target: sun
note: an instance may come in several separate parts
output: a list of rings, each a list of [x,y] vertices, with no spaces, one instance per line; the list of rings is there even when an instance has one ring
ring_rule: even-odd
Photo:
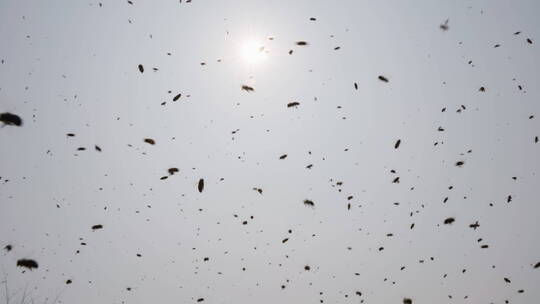
[[[263,62],[267,57],[268,51],[263,44],[255,40],[251,40],[244,42],[241,46],[240,50],[241,56],[244,61],[249,64],[257,64]]]

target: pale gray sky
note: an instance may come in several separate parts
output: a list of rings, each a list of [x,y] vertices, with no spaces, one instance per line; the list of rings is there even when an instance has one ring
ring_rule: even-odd
[[[0,246],[12,245],[12,251],[0,251],[0,274],[17,300],[26,285],[37,304],[58,295],[61,303],[195,303],[203,297],[203,303],[401,303],[405,297],[419,303],[535,303],[540,296],[540,254],[539,187],[540,123],[539,1],[279,1],[131,1],[60,1],[0,0],[0,111],[20,115],[24,126],[0,126]],[[40,267],[31,271],[15,266],[23,258],[36,260]],[[196,187],[200,178],[206,182],[201,194]],[[180,171],[162,180],[172,166]],[[241,90],[243,84],[254,88],[253,93]],[[305,198],[314,201],[314,208],[304,205]],[[145,137],[155,139],[155,146],[144,142]],[[286,107],[289,102],[300,102],[297,107]],[[448,31],[439,28],[448,19]],[[455,223],[442,224],[450,216]],[[294,44],[306,40],[307,47]],[[104,229],[91,231],[99,223]]]

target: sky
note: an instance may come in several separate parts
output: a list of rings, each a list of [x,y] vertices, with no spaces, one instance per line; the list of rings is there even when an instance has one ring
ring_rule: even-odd
[[[538,190],[540,163],[540,55],[540,2],[532,0],[304,1],[133,0],[129,1],[0,0],[0,113],[13,113],[23,120],[21,127],[0,121],[0,303],[194,303],[534,303],[540,296],[540,231]],[[37,262],[38,268],[17,266],[26,259]]]

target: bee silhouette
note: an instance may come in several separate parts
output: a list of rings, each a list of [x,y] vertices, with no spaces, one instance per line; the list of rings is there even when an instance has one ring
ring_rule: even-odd
[[[313,201],[307,199],[306,198],[303,202],[305,206],[311,207],[314,208],[314,204],[315,205]]]
[[[94,224],[91,228],[93,231],[98,230],[103,228],[103,225],[99,224],[95,225]]]
[[[150,138],[145,138],[144,141],[145,142],[152,145],[155,145],[155,140],[154,140]]]
[[[23,122],[21,118],[17,115],[7,112],[0,114],[0,121],[4,123],[4,125],[22,126],[23,124]]]
[[[442,31],[447,31],[449,28],[448,22],[449,24],[449,19],[447,19],[443,24],[439,24],[441,25],[439,26]]]
[[[201,178],[198,183],[198,190],[201,194],[204,188],[204,179]]]
[[[253,92],[254,90],[254,88],[250,86],[244,85],[243,86],[242,84],[241,89],[246,91],[247,92]]]
[[[299,105],[301,103],[297,102],[291,102],[287,104],[287,106],[288,108],[293,107],[295,107]]]
[[[469,227],[475,230],[480,227],[480,225],[477,220],[475,223],[469,225]]]
[[[37,269],[38,268],[38,264],[35,260],[27,259],[19,259],[17,262],[17,266],[19,267],[23,267],[27,268],[31,270],[35,268]]]

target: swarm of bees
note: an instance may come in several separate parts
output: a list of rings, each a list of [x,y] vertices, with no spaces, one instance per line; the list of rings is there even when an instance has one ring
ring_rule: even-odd
[[[415,181],[410,175],[415,174],[414,168],[405,168],[401,167],[403,168],[399,168],[400,174],[404,179],[400,181],[400,177],[395,175],[397,175],[397,171],[393,169],[389,170],[392,174],[396,174],[391,177],[386,179],[386,183],[391,180],[394,188],[398,191],[413,191],[418,184],[414,184],[420,180],[420,174],[417,175],[417,179]],[[395,151],[396,150],[400,148],[402,142],[401,138],[396,139],[394,136],[393,139],[387,139],[383,142],[382,149],[386,149],[387,151],[393,151],[391,155],[394,156],[403,156],[403,154],[408,154],[405,152],[409,152],[411,146],[412,147],[413,143],[417,143],[419,141],[415,141],[414,138],[408,137],[404,137],[404,147],[399,152]],[[353,199],[353,195],[348,194],[355,194],[355,197],[361,196],[353,193],[356,189],[352,187],[347,189],[348,184],[343,187],[343,182],[338,182],[334,184],[335,179],[332,177],[330,178],[331,182],[332,190],[336,190],[339,195],[343,195],[339,198],[347,198],[346,208],[350,211],[352,206],[353,211],[349,212],[344,212],[341,214],[347,214],[344,216],[349,216],[353,215],[357,205],[350,205]],[[318,40],[313,40],[312,41],[310,37],[304,38],[311,41],[308,43],[307,41],[289,41],[289,44],[287,48],[282,49],[284,56],[287,49],[289,55],[293,55],[293,49],[290,49],[291,47],[302,51],[313,51],[315,46],[320,44]],[[384,76],[377,73],[370,72],[368,75],[372,82],[381,86],[378,88],[387,88],[391,87],[395,85],[397,87],[396,83],[397,83],[395,79],[399,80],[400,78],[396,75],[390,75]],[[297,115],[298,111],[302,111],[313,107],[305,101],[304,97],[299,97],[298,100],[302,100],[303,107],[299,109],[300,102],[294,101],[289,102],[286,104],[287,108],[296,108],[295,110],[290,110],[284,109],[283,105],[282,103],[280,107],[280,111],[285,112],[288,114],[287,118],[291,118],[290,117],[294,111],[294,116],[300,117],[300,115]],[[21,127],[23,124],[23,119],[19,116],[15,114],[9,112],[0,113],[0,121],[3,125],[1,126],[16,126]],[[205,195],[198,195],[195,191],[195,181],[197,184],[196,188],[198,192],[202,193],[204,189],[204,184],[205,182],[203,178],[199,178],[200,176],[185,177],[189,182],[189,189],[197,195],[197,199],[204,198],[207,194],[211,194],[212,191],[208,192],[208,188]],[[318,206],[318,207],[315,211],[315,203],[309,199],[305,199],[302,201],[304,206],[303,208],[299,203],[300,200],[296,202],[299,204],[295,207],[300,208],[305,212],[308,211],[308,213],[319,216],[325,208],[326,206],[324,203]],[[163,169],[168,167],[162,166],[162,171],[160,175],[165,175],[161,177],[160,176],[160,180],[165,180],[169,178],[171,179],[166,182],[160,183],[160,187],[169,183],[175,181],[179,179],[179,175],[180,170],[175,167],[171,167],[167,169],[167,173],[165,173]],[[297,252],[295,247],[294,249],[293,247],[299,238],[295,238],[292,236],[292,229],[289,229],[288,232],[291,236],[284,238],[282,236],[274,239],[274,242],[278,244],[280,239],[282,244],[288,243],[287,245],[283,245],[284,249],[293,249],[286,253],[292,255],[293,252]],[[444,227],[450,231],[457,226],[452,226],[453,224],[458,225],[465,219],[461,216],[457,216],[460,217],[460,222],[456,222],[456,218],[452,217],[448,217],[443,220],[443,225],[440,224],[442,217],[436,217],[436,222],[437,220],[436,227]],[[39,266],[36,260],[23,258],[16,261],[16,267],[26,268],[21,271],[24,273],[26,272],[26,269],[33,270],[39,268]],[[328,170],[329,166],[320,166],[319,168],[319,163],[314,170],[306,171],[302,168],[312,169],[314,165],[312,164],[316,161],[314,159],[302,160],[306,162],[301,163],[299,167],[296,167],[301,169],[303,173],[310,174],[317,173],[318,169],[323,168],[324,170]],[[491,86],[490,83],[479,82],[482,84],[486,86],[486,87],[483,86],[479,87],[477,86],[472,89],[470,89],[471,93],[476,94],[480,96],[487,96],[492,93],[488,93],[484,94],[487,86],[490,86],[490,92],[493,92],[493,95],[497,95],[498,93],[495,86],[491,87]],[[299,159],[301,154],[297,151],[288,149],[287,151],[293,154],[292,158],[287,160],[287,162],[280,162],[275,159],[275,155],[279,155],[277,153],[270,156],[270,157],[274,163],[278,163],[281,165],[286,165],[290,164],[299,165],[294,163],[295,160]],[[241,87],[241,91],[234,91],[245,97],[255,97],[261,94],[264,94],[264,88],[258,87],[259,91],[258,94],[254,94],[254,95],[242,93],[242,91],[249,92],[247,93],[255,92],[254,88],[251,86],[243,84]],[[459,157],[465,159],[465,160],[460,160],[455,162],[454,163],[455,159],[449,161],[443,160],[443,163],[451,169],[453,168],[452,163],[453,162],[454,166],[460,168],[464,166],[466,160],[468,161],[466,162],[472,161],[471,158],[464,157],[465,153],[461,153]],[[64,134],[70,139],[63,139],[71,144],[75,145],[80,138],[84,136],[84,133],[78,133],[77,138],[75,133],[65,133],[62,131],[61,136]],[[513,200],[518,200],[522,197],[518,192],[517,187],[511,190],[517,192],[511,192],[516,196],[509,195],[505,198],[503,196],[498,199],[504,203],[505,200],[508,205]],[[257,227],[255,222],[253,214],[249,218],[249,226],[247,218],[248,217],[240,219],[239,223],[241,223],[243,228],[248,229],[253,227],[253,226]],[[389,251],[392,248],[389,246],[384,246],[386,247],[380,246],[384,244],[378,244],[367,249],[372,250],[377,254],[383,254]],[[504,42],[505,46],[501,47],[501,43],[497,43],[493,42],[489,42],[489,51],[498,52],[502,51],[507,45],[507,41]],[[170,100],[171,96],[173,102],[177,102],[182,97],[182,93],[178,93],[178,91],[175,91],[169,90],[167,100]],[[76,149],[76,151],[84,151],[91,150],[91,144],[89,147],[87,143],[78,143],[77,146],[70,146],[70,149]],[[309,263],[309,261],[302,261],[301,264],[296,264],[294,270],[296,271],[304,269],[304,271],[312,271],[311,265],[307,265],[304,263]],[[532,39],[521,36],[519,42],[524,45],[528,48],[534,48]],[[275,194],[275,188],[268,188],[272,190],[266,192],[264,196],[259,196],[250,192],[251,195],[257,196],[257,200],[263,201],[269,197],[273,194]],[[476,231],[480,226],[479,221],[474,221],[474,223],[468,224],[468,227],[475,231],[469,230],[467,231],[471,233],[482,232],[482,230]],[[360,79],[358,78],[352,78],[347,79],[345,83],[348,89],[352,91],[352,89],[350,86],[351,82],[353,82],[353,86],[356,91],[359,89],[358,83],[351,79]],[[540,261],[535,263],[535,261],[529,260],[525,262],[530,271],[531,269],[529,268],[536,269],[540,268]],[[499,283],[503,284],[503,282],[507,284],[511,284],[512,282],[510,279],[511,277],[515,284],[518,280],[512,273],[512,276],[504,277],[503,276],[503,280],[500,280]],[[418,208],[414,210],[409,209],[408,211],[401,210],[399,214],[404,214],[413,217],[415,213],[420,213],[421,208]],[[450,107],[450,105],[445,105],[440,112],[445,114],[439,114],[440,105],[436,105],[436,114],[445,115],[453,114],[453,111],[446,111],[446,106]],[[333,50],[339,50],[342,48],[339,46],[335,46],[338,44],[332,41],[332,44],[327,44],[323,51],[331,51],[333,46]],[[447,19],[439,25],[439,29],[444,32],[449,30],[449,19]],[[528,140],[527,144],[531,144],[531,139],[535,143],[539,143],[539,138],[533,134],[528,134]],[[456,110],[456,113],[460,113],[462,117],[465,117],[467,107],[465,105],[461,105],[461,107]],[[455,196],[451,196],[450,194],[445,193],[441,196],[443,204],[446,204],[449,198],[452,200]],[[208,71],[212,66],[211,61],[203,62],[196,61]],[[338,57],[341,53],[346,52],[351,48],[347,47],[353,44],[346,45],[344,44],[344,50],[337,52],[332,52],[333,56]],[[105,227],[101,224],[91,225],[91,231],[102,230]],[[8,256],[14,253],[7,253],[13,250],[13,245],[5,245],[4,250],[7,252],[3,255]],[[412,304],[413,300],[408,297],[403,298],[401,296],[396,300],[398,301],[402,298],[403,304]],[[526,92],[526,86],[518,85],[516,83],[511,87],[515,88],[516,84],[520,94]],[[143,142],[150,145],[155,145],[156,141],[151,138],[143,138]],[[133,75],[138,75],[137,70],[135,70],[134,65],[137,63],[131,63],[128,68]],[[403,225],[404,231],[407,227],[411,230],[415,227],[415,223],[409,224],[412,221],[407,221],[405,225]],[[202,302],[206,299],[198,296],[192,296],[190,301]],[[310,273],[302,273],[302,275],[311,276],[317,274],[319,267],[314,266],[314,271]],[[350,293],[345,295],[346,298],[351,294],[355,294],[360,297],[362,296],[362,292],[358,291],[354,291],[354,289],[349,291]],[[145,71],[143,64],[138,64],[137,67],[138,71],[143,75]],[[429,128],[432,133],[435,133],[440,136],[446,135],[445,133],[436,133],[434,128],[432,128],[436,125],[430,125]],[[252,187],[252,190],[262,195],[263,193],[263,189],[258,187]],[[432,31],[439,32],[437,29],[437,25],[440,20],[438,20],[432,24]],[[467,173],[467,169],[452,169],[456,171],[451,171],[455,173]],[[438,148],[444,144],[443,139],[436,138],[437,142],[434,145],[442,144],[436,148]],[[269,53],[268,49],[263,46],[258,49],[259,52]],[[201,261],[208,262],[206,265],[212,264],[209,257],[204,257]],[[379,81],[385,83],[389,83],[389,78],[393,78],[393,85],[380,84]],[[65,280],[65,278],[60,282],[65,282],[66,285],[72,284],[72,279]],[[393,237],[395,233],[387,233],[383,234],[378,235],[389,237]],[[285,160],[288,156],[287,154],[283,154],[279,156],[279,160]],[[94,149],[98,152],[102,152],[101,146],[94,145]],[[393,202],[394,206],[401,208],[405,204],[401,204],[398,202]],[[160,136],[158,140],[160,141],[160,145],[163,145],[161,141],[165,142],[165,136]],[[336,106],[339,109],[345,108],[349,105],[340,104]],[[444,132],[446,129],[440,126],[435,130],[440,132]],[[347,146],[343,147],[345,151],[349,151],[349,147],[353,150],[354,147],[349,146],[347,141]],[[485,249],[489,248],[489,245],[484,244],[480,244],[480,248]],[[306,46],[310,45],[310,43],[314,43],[308,48],[297,48],[294,46]],[[322,154],[321,156],[323,160],[331,159],[329,157],[327,158],[328,155]],[[150,67],[150,71],[158,72],[158,67],[153,67],[155,68]],[[317,27],[321,25],[320,23],[311,23],[310,26]],[[416,155],[407,155],[403,157],[408,157],[413,160]],[[305,196],[317,199],[317,194],[311,194],[314,196],[309,196],[309,194]],[[440,117],[437,117],[433,120],[440,124]],[[314,21],[318,20],[314,17],[310,17],[308,21]],[[474,67],[471,60],[469,60],[468,67]],[[363,90],[370,84],[364,84],[361,82]],[[355,92],[356,96],[361,96],[363,92],[361,91],[359,92]],[[187,171],[185,166],[183,166],[182,176]],[[243,82],[237,82],[235,86],[233,83],[233,89],[237,90],[237,84]],[[315,68],[309,67],[309,72],[316,71]],[[518,289],[516,293],[522,293],[525,291],[522,289]],[[514,35],[520,35],[521,31],[515,32],[513,31],[509,33],[514,32]],[[174,105],[178,107],[183,106],[183,103],[178,103]],[[210,190],[214,190],[212,180],[214,179],[210,179],[211,183],[211,187]],[[446,123],[451,124],[451,120],[445,120],[441,120]],[[318,223],[323,223],[324,219],[320,218],[316,219],[320,222]],[[529,115],[529,119],[531,119],[535,116],[528,113],[525,115]],[[285,289],[286,283],[281,284],[281,289]],[[130,291],[132,290],[132,287],[125,287],[125,290]],[[188,94],[181,100],[185,100],[191,96]],[[490,225],[489,221],[483,221],[484,225]],[[353,246],[348,246],[346,250],[353,250]],[[313,213],[309,210],[304,209],[304,207],[312,208]],[[202,256],[198,256],[195,260],[197,262],[201,260],[200,258]],[[129,0],[127,4],[134,5],[133,1]],[[23,246],[15,245],[17,246],[15,251],[18,251],[18,248],[25,247]],[[448,126],[448,130],[451,130],[452,125],[445,125],[445,127]],[[482,242],[482,237],[476,240],[478,243]],[[241,129],[236,129],[238,130],[232,132],[232,134],[236,134]],[[302,236],[303,242],[307,242],[306,237]],[[515,182],[518,175],[516,172],[516,176],[512,177]],[[197,207],[199,212],[203,213],[203,209]],[[143,257],[139,252],[135,255],[138,257]],[[419,223],[416,229],[418,230],[421,223],[418,221],[414,221]],[[34,122],[38,121],[35,115],[33,116]],[[447,138],[443,138],[447,143],[451,140]],[[391,150],[391,142],[394,142],[393,148],[395,149]],[[84,246],[87,242],[80,242],[80,245]],[[401,266],[400,270],[406,270],[405,266]],[[315,187],[308,185],[310,191]],[[94,236],[98,235],[101,233],[96,231],[96,234],[91,234]],[[269,37],[268,40],[274,40],[274,37]],[[309,151],[309,156],[312,156],[312,150]],[[406,169],[410,176],[405,175],[407,173],[402,173],[406,171]],[[148,77],[148,72],[146,76],[139,76],[142,78]],[[317,117],[323,116],[318,114],[312,117]],[[447,190],[451,190],[454,186],[450,186]],[[312,233],[312,237],[316,237],[316,233]],[[420,263],[424,263],[424,259],[420,259]],[[515,203],[507,206],[510,207],[516,205]],[[270,127],[265,131],[270,133]],[[249,186],[244,190],[250,191]],[[467,225],[466,223],[463,224],[465,230]],[[56,204],[57,208],[61,208],[59,204]],[[362,208],[362,205],[358,204],[358,208]],[[252,231],[247,230],[246,233],[252,233]],[[280,267],[284,264],[278,263],[280,264],[276,263]],[[106,153],[101,153],[100,156],[108,154]],[[185,195],[189,195],[189,193],[187,194],[182,193],[182,197]],[[192,2],[191,0],[187,0],[186,3]],[[403,121],[404,126],[408,121]],[[194,247],[189,250],[196,250],[196,248]],[[360,301],[362,303],[365,301],[361,298]],[[307,22],[306,18],[304,17],[303,21]],[[490,49],[492,47],[498,49],[496,50]],[[146,151],[141,154],[146,155],[147,151]],[[338,205],[342,208],[346,205]],[[384,218],[384,222],[390,219]],[[82,241],[84,240],[82,237],[78,240]],[[245,266],[241,270],[246,271]],[[465,269],[463,269],[461,273],[465,273]],[[355,275],[361,275],[358,271]],[[390,166],[398,165],[392,163]],[[386,73],[384,70],[379,73]],[[467,153],[473,152],[470,149]],[[221,178],[220,181],[224,181],[224,178]],[[468,194],[463,198],[467,199]],[[151,208],[151,205],[147,205],[148,208]],[[446,35],[448,34],[443,34],[439,33],[439,35]],[[334,38],[334,35],[330,35],[330,37]],[[171,56],[171,53],[167,53],[167,55]],[[447,84],[444,80],[442,84]],[[255,115],[249,117],[253,119]],[[341,146],[338,151],[342,151]],[[385,163],[385,173],[387,168]],[[139,209],[135,211],[139,214]],[[253,248],[257,251],[257,246]],[[431,261],[435,260],[431,256]],[[287,283],[289,283],[289,279],[286,279]],[[323,291],[318,294],[323,295]],[[386,283],[387,278],[383,279]],[[102,5],[100,2],[99,4],[100,8]],[[286,57],[290,59],[295,57]],[[314,100],[317,101],[317,97],[315,97]],[[237,139],[240,134],[239,135],[235,135]],[[107,152],[109,149],[107,146],[106,148]],[[328,151],[323,151],[324,153],[328,153]],[[174,177],[170,177],[176,174],[178,174]],[[446,192],[446,183],[444,186]],[[359,228],[359,230],[365,229],[362,226],[362,229]],[[263,232],[263,229],[257,231]],[[289,255],[284,255],[288,258],[289,258]],[[404,189],[399,190],[402,186]],[[424,206],[422,203],[421,207],[424,208]],[[238,215],[234,214],[235,217],[238,217]],[[452,299],[451,295],[447,296]],[[323,111],[319,111],[324,115]],[[467,168],[471,168],[469,164]],[[490,207],[494,205],[490,203]],[[341,209],[337,211],[341,213]],[[366,235],[370,235],[371,231]],[[221,275],[221,271],[217,273]],[[442,277],[446,278],[446,274]],[[322,304],[324,300],[320,300]],[[219,59],[218,62],[221,62],[221,59]],[[208,183],[208,176],[206,176],[207,180]],[[50,150],[46,153],[49,154]],[[376,79],[375,78],[376,75],[378,75]],[[251,81],[245,81],[249,83]],[[481,91],[483,93],[477,93]],[[241,103],[237,103],[238,106]],[[260,114],[266,114],[265,112]],[[78,146],[80,145],[86,145],[84,146]],[[144,148],[139,150],[145,150]],[[328,172],[324,172],[325,175]],[[156,180],[159,177],[155,177]],[[500,205],[506,205],[505,203]],[[448,226],[442,226],[444,225],[450,225]],[[87,227],[84,229],[88,229],[88,225]],[[412,233],[416,231],[411,231],[410,231]],[[396,237],[398,234],[396,231]],[[214,261],[213,257],[211,261]],[[45,262],[42,259],[41,262]],[[201,270],[198,267],[197,270]],[[392,284],[396,284],[393,281]],[[465,296],[466,300],[468,296]],[[145,144],[140,143],[144,146]],[[241,159],[240,155],[238,158]],[[196,181],[199,177],[198,182]],[[133,289],[136,290],[135,286]],[[455,30],[454,28],[452,34]],[[149,67],[147,64],[147,69]],[[162,105],[166,104],[164,102]],[[289,113],[288,111],[293,111]],[[341,117],[344,119],[346,117]],[[305,164],[310,164],[306,166]],[[359,191],[357,187],[356,190]],[[318,193],[314,191],[313,193]],[[448,204],[444,206],[451,205]],[[131,23],[131,20],[128,21]],[[152,35],[149,36],[152,38]],[[335,157],[334,159],[339,158]],[[181,210],[184,212],[184,209]],[[79,250],[76,251],[79,253]],[[180,4],[182,1],[180,0]],[[229,33],[227,30],[227,34]],[[468,58],[464,60],[468,60]],[[131,147],[133,146],[127,145]],[[259,164],[257,161],[257,165]],[[196,168],[192,168],[195,170]],[[305,228],[305,226],[301,228]],[[229,252],[225,252],[226,254]],[[367,192],[368,190],[364,191]],[[2,62],[3,65],[3,59]],[[334,105],[331,106],[334,107]],[[99,143],[102,144],[102,142]],[[458,188],[458,186],[455,187]],[[99,189],[102,190],[102,188]],[[413,207],[416,208],[416,206]],[[199,229],[199,227],[196,228]],[[196,235],[199,236],[199,234]],[[244,259],[241,260],[244,261]],[[533,270],[531,271],[537,271]]]

